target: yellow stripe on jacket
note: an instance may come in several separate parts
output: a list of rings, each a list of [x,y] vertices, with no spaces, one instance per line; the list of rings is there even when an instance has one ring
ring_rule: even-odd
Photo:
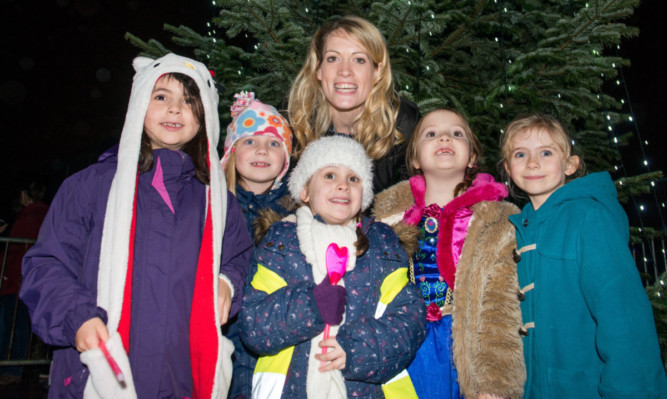
[[[253,377],[252,390],[252,398],[262,399],[269,398],[280,398],[294,350],[294,345],[286,348],[274,355],[260,357],[256,365]],[[286,281],[276,273],[258,263],[258,268],[251,282],[252,287],[259,291],[270,294],[287,285]]]
[[[376,309],[375,318],[378,319],[383,315],[387,307],[409,282],[407,268],[399,268],[386,277],[381,286],[381,293],[380,300]],[[417,395],[407,370],[403,370],[393,378],[381,386],[384,394],[387,399],[418,399]]]

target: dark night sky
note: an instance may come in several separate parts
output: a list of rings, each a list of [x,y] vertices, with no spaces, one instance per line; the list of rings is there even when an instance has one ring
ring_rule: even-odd
[[[3,71],[0,77],[0,101],[4,124],[0,147],[0,218],[7,217],[15,185],[31,178],[47,178],[53,182],[49,190],[52,195],[63,178],[92,163],[101,152],[117,142],[123,123],[134,72],[130,63],[139,51],[122,37],[128,31],[144,39],[154,38],[170,47],[170,35],[163,30],[163,24],[186,25],[203,33],[206,24],[216,12],[209,1],[197,0],[176,2],[153,0],[130,1],[116,0],[52,0],[39,2],[19,0],[0,0],[2,7],[0,30],[4,39],[0,56]],[[193,56],[187,49],[179,49],[183,55]]]
[[[1,0],[0,32],[4,42],[0,48],[0,103],[3,125],[0,141],[0,219],[11,215],[9,207],[17,184],[33,177],[49,178],[52,182],[49,188],[51,195],[63,178],[88,165],[105,149],[116,142],[123,123],[133,75],[131,60],[139,52],[122,37],[128,31],[144,39],[154,38],[185,55],[190,55],[187,50],[170,44],[170,36],[162,28],[164,23],[188,26],[201,33],[205,33],[205,25],[216,12],[209,0],[174,1],[142,0],[51,0],[45,1]],[[629,23],[642,29],[639,37],[624,41],[620,54],[631,59],[632,67],[623,69],[642,138],[649,141],[647,156],[653,169],[665,168],[667,162],[663,160],[663,132],[667,131],[665,91],[667,87],[665,53],[667,49],[667,8],[662,0],[644,0]],[[625,151],[623,160],[629,171],[640,171],[641,162],[635,154],[639,146],[634,139],[630,146],[636,151]]]

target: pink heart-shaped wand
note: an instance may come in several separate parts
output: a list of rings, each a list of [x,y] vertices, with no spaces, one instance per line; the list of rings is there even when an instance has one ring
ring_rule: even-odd
[[[347,247],[339,248],[336,243],[332,243],[327,247],[326,254],[326,265],[327,271],[331,284],[334,285],[342,278],[345,273],[349,256]]]
[[[327,247],[326,254],[326,266],[329,279],[332,285],[336,285],[345,273],[349,256],[347,247],[340,248],[336,243],[332,243]],[[329,338],[330,325],[326,323],[323,335],[324,340],[325,339]],[[328,347],[322,347],[322,354],[326,354]]]

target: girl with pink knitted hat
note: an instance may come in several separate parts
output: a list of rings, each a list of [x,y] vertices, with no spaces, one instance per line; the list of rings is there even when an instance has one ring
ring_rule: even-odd
[[[231,108],[232,122],[228,125],[223,156],[221,162],[224,169],[230,191],[236,194],[243,211],[249,231],[254,237],[252,224],[261,209],[269,208],[281,213],[287,213],[281,199],[288,194],[282,180],[288,171],[292,146],[292,133],[286,119],[272,106],[263,103],[256,98],[253,92],[242,92],[235,95],[236,100]]]
[[[288,171],[292,146],[292,133],[286,120],[274,107],[263,103],[256,98],[254,93],[242,92],[235,95],[236,100],[231,108],[232,122],[228,125],[223,156],[221,162],[224,169],[230,191],[234,192],[241,207],[250,234],[254,237],[254,223],[262,209],[270,209],[282,215],[287,213],[291,203],[287,189],[287,184],[283,184],[283,179]],[[229,330],[226,335],[235,344],[235,357],[233,379],[229,397],[234,398],[250,397],[253,371],[257,359],[248,353],[238,337],[238,325],[235,317],[229,325]]]

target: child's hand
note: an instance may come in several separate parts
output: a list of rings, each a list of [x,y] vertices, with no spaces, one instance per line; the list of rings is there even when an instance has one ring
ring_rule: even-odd
[[[219,278],[218,297],[218,310],[220,315],[221,321],[221,326],[227,323],[228,318],[232,300],[231,295],[231,289],[224,279]]]
[[[492,394],[483,393],[478,396],[478,399],[503,399],[503,397]]]
[[[339,370],[344,370],[346,363],[346,354],[336,339],[336,337],[330,337],[319,342],[319,347],[329,347],[327,354],[316,354],[315,358],[325,364],[319,368],[319,372],[326,372],[338,369]]]
[[[325,276],[321,283],[318,284],[313,290],[314,298],[322,319],[326,323],[330,325],[338,325],[342,322],[346,304],[346,291],[345,287],[337,285],[332,285],[328,276]]]
[[[109,338],[109,334],[105,324],[98,316],[94,318],[90,319],[83,323],[76,333],[75,338],[76,349],[80,352],[84,352],[90,349],[94,349],[98,348],[101,339],[105,343]]]

